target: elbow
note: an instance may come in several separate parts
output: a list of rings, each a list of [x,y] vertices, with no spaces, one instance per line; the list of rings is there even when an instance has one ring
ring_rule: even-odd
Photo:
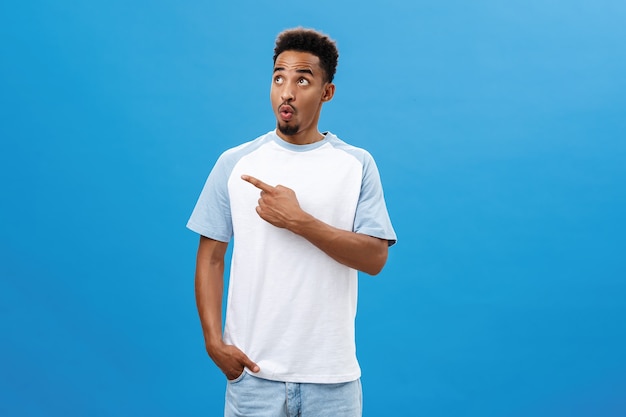
[[[378,275],[382,270],[386,263],[388,255],[388,249],[386,246],[383,250],[379,251],[376,255],[371,257],[370,262],[366,269],[363,271],[369,275],[374,276]]]
[[[374,276],[378,275],[382,270],[384,266],[384,262],[382,263],[373,265],[367,270],[363,271],[365,272],[369,275]]]
[[[367,270],[362,271],[364,272],[371,276],[375,276],[379,274],[382,270],[382,265],[381,267],[375,268],[370,268]]]

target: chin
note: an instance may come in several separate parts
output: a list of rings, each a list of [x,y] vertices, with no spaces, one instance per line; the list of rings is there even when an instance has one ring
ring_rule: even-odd
[[[278,123],[277,125],[277,129],[283,134],[288,136],[292,136],[298,133],[299,131],[299,125],[294,125],[282,124]]]

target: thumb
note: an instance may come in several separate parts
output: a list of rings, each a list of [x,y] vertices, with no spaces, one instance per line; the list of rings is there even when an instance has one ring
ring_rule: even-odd
[[[242,359],[242,364],[253,372],[256,373],[260,371],[260,369],[258,365],[247,357],[244,353]]]

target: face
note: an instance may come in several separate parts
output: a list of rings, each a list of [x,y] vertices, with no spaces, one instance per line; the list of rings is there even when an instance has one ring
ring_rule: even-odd
[[[325,81],[325,74],[320,65],[319,58],[311,53],[294,51],[285,51],[278,56],[275,62],[270,95],[272,105],[277,121],[278,134],[287,141],[300,144],[313,142],[320,139],[317,126],[321,109],[323,103],[330,100],[334,93],[334,85]]]

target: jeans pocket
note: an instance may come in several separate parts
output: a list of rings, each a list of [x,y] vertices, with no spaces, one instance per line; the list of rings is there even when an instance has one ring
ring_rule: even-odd
[[[227,379],[227,382],[230,384],[238,383],[239,382],[243,379],[246,374],[245,368],[240,375],[234,379]]]

